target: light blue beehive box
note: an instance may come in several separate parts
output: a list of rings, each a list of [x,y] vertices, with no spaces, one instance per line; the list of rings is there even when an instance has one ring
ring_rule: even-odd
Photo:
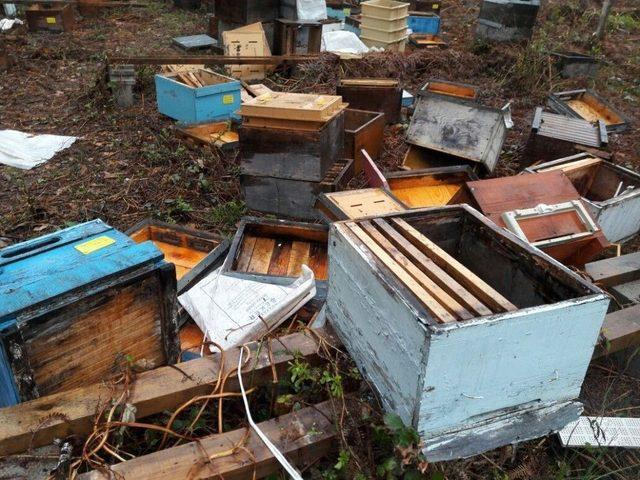
[[[177,73],[161,74],[155,75],[156,93],[158,109],[161,113],[178,121],[183,124],[195,124],[237,118],[236,111],[241,107],[241,85],[239,81],[202,68],[196,74],[208,84],[203,87],[195,88],[176,80]]]
[[[414,33],[421,34],[430,34],[434,35],[440,33],[440,18],[438,15],[431,13],[424,13],[412,12],[407,19],[407,25]]]

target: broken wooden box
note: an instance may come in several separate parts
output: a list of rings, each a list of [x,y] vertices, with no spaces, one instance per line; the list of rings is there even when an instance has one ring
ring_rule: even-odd
[[[476,29],[476,37],[496,41],[512,41],[527,40],[531,38],[540,6],[540,0],[483,0]]]
[[[239,147],[239,137],[237,131],[237,125],[233,122],[226,121],[224,122],[217,122],[192,125],[176,126],[176,133],[190,144],[213,146],[223,151],[229,151]]]
[[[194,124],[230,119],[241,106],[241,85],[239,81],[233,79],[203,68],[197,71],[185,72],[176,72],[155,75],[155,81],[158,110],[163,114],[185,124]]]
[[[240,223],[223,266],[223,272],[227,275],[231,275],[272,284],[288,284],[301,275],[303,264],[308,266],[313,272],[316,280],[317,298],[326,298],[328,271],[327,248],[328,228],[323,225],[281,220],[275,220],[246,217]]]
[[[44,3],[40,4],[33,4],[28,6],[25,13],[29,31],[33,32],[44,31],[60,33],[73,30],[75,27],[75,21],[73,9],[73,5],[69,4],[62,4],[54,5]]]
[[[386,409],[399,415],[405,423],[416,429],[424,440],[427,459],[437,461],[471,456],[497,447],[546,435],[578,418],[583,406],[577,400],[610,300],[599,289],[534,248],[500,228],[467,205],[392,214],[366,221],[342,221],[330,226],[329,251],[330,272],[326,314],[350,354],[380,396]]]
[[[547,172],[490,179],[468,182],[466,186],[473,201],[480,211],[499,226],[504,227],[566,265],[581,267],[610,245],[599,226],[593,219],[580,199],[580,195],[565,173],[560,171]]]
[[[406,207],[386,190],[382,188],[368,188],[366,189],[352,190],[329,193],[324,193],[319,196],[316,206],[323,219],[329,223],[340,220],[353,219],[357,219],[389,213],[406,211]]]
[[[0,308],[0,378],[2,382],[0,406],[5,406],[103,380],[113,372],[113,368],[127,357],[156,366],[175,362],[179,352],[174,314],[176,298],[175,266],[164,261],[162,253],[150,242],[138,244],[98,219],[0,250],[0,295],[3,299]]]
[[[538,107],[535,111],[530,134],[524,153],[525,166],[542,161],[547,161],[576,154],[578,146],[600,149],[606,147],[608,143],[608,136],[605,123],[600,119],[594,124],[580,118],[572,118],[562,115],[543,111],[543,107]]]
[[[615,243],[625,242],[638,233],[640,229],[640,174],[615,164],[608,162],[593,155],[582,153],[576,155],[552,161],[534,165],[526,169],[527,172],[545,172],[557,170],[564,172],[580,194],[585,205],[610,242]]]
[[[354,159],[354,173],[356,174],[362,171],[363,157],[361,151],[365,149],[373,159],[378,159],[382,150],[385,124],[383,113],[366,111],[353,109],[346,109],[344,122],[345,128],[344,158]]]
[[[479,87],[473,85],[457,82],[435,79],[430,79],[423,84],[419,91],[427,91],[432,93],[470,100],[476,100],[480,91]]]
[[[349,104],[352,109],[380,112],[385,114],[385,122],[388,124],[400,122],[400,116],[402,100],[402,91],[397,80],[390,79],[368,78],[352,78],[350,79],[342,79],[337,88],[337,94],[341,96],[345,102]]]
[[[509,106],[502,109],[497,109],[481,105],[470,100],[427,90],[419,90],[416,107],[407,134],[407,142],[423,152],[415,152],[416,148],[411,148],[407,155],[420,156],[419,161],[413,162],[413,167],[424,168],[447,165],[481,165],[487,172],[492,172],[496,167],[508,129],[512,126]],[[409,158],[405,158],[403,166],[411,168]]]
[[[471,168],[466,166],[455,166],[420,170],[385,173],[388,189],[396,199],[408,209],[415,208],[435,207],[463,203],[469,203],[468,196],[464,187],[465,183],[469,181],[478,180],[477,176]]]
[[[570,91],[556,92],[549,95],[548,101],[548,105],[554,112],[574,118],[579,118],[594,123],[600,120],[604,122],[609,133],[619,133],[628,129],[629,121],[623,114],[618,111],[607,101],[595,92],[589,89],[579,89]]]
[[[420,34],[411,34],[409,37],[409,43],[415,47],[420,48],[425,48],[429,49],[434,48],[447,48],[448,46],[447,42],[440,35]]]

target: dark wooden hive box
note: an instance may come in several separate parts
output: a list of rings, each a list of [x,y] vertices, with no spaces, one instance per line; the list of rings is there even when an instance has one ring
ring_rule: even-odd
[[[362,171],[362,164],[363,158],[361,150],[365,149],[374,161],[379,158],[382,148],[385,122],[383,113],[351,109],[345,110],[345,118],[344,123],[345,127],[344,158],[354,159],[354,173],[356,174]]]
[[[69,4],[59,6],[55,6],[44,4],[35,4],[29,6],[26,10],[26,17],[29,30],[33,32],[42,31],[56,32],[57,33],[74,30],[75,26],[75,20],[73,10],[73,5]]]
[[[400,122],[400,116],[402,100],[402,90],[397,81],[388,79],[362,78],[364,79],[342,79],[337,88],[337,94],[342,96],[344,102],[348,103],[352,109],[380,112],[385,113],[385,122],[388,124]]]

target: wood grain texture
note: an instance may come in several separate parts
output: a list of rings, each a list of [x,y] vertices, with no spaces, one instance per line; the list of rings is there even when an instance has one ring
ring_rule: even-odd
[[[247,433],[247,429],[239,429],[222,434],[209,436],[199,440],[199,444],[190,443],[133,459],[113,466],[111,475],[95,471],[78,476],[78,480],[94,480],[120,478],[126,480],[170,480],[186,478],[208,479],[243,480],[251,478],[261,478],[281,470],[281,466],[262,441],[254,431],[249,431],[245,446],[247,451],[240,451],[232,455],[225,454],[234,445],[239,444]],[[319,459],[331,449],[338,433],[335,426],[337,409],[333,401],[327,401],[274,419],[262,422],[258,426],[293,465],[300,467],[307,465]]]
[[[585,264],[585,271],[596,284],[607,287],[629,282],[640,279],[640,252],[628,254]]]
[[[267,273],[270,265],[275,246],[275,240],[271,238],[257,237],[256,241],[248,267],[246,272],[253,273]]]
[[[614,312],[607,314],[602,326],[601,335],[605,342],[598,345],[594,352],[594,358],[598,358],[602,356],[610,354],[629,348],[634,348],[640,346],[640,305],[636,305]]]
[[[114,392],[106,385],[97,383],[23,403],[12,407],[0,409],[0,455],[7,455],[24,451],[30,447],[36,447],[49,444],[56,438],[63,438],[72,435],[83,436],[92,430],[96,409],[119,391]],[[208,394],[219,375],[220,365],[220,354],[213,355],[178,364],[178,368],[164,367],[138,374],[129,402],[137,407],[137,419],[167,410],[173,409],[194,396]],[[284,373],[294,352],[299,352],[313,362],[318,348],[316,340],[308,335],[298,333],[270,341],[275,369]],[[269,349],[255,344],[251,347],[254,357],[245,370],[252,373],[246,377],[255,385],[272,380],[272,366],[269,356]],[[223,373],[232,372],[237,368],[238,350],[226,352]],[[232,374],[226,385],[227,391],[235,391],[238,387],[236,375]]]
[[[419,249],[445,271],[452,276],[475,296],[495,311],[512,311],[518,308],[510,302],[471,271],[444,251],[433,242],[423,235],[401,218],[395,218],[391,221],[415,247]]]

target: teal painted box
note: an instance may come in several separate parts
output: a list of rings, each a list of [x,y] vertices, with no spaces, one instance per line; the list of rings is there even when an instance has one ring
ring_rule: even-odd
[[[235,113],[241,107],[241,85],[239,81],[216,73],[206,69],[201,69],[193,72],[198,84],[203,84],[202,88],[188,85],[181,80],[187,74],[176,72],[165,74],[159,74],[155,76],[156,94],[158,109],[161,113],[178,121],[183,124],[195,124],[228,119],[238,117]]]
[[[175,265],[163,261],[163,254],[150,242],[139,244],[98,219],[65,229],[0,250],[0,408],[43,396],[102,381],[115,372],[123,360],[143,361],[147,367],[176,362],[179,351],[175,311],[176,307]]]
[[[412,33],[423,34],[430,34],[434,35],[440,33],[440,17],[437,15],[432,13],[410,12],[407,22],[408,28],[414,32]]]

